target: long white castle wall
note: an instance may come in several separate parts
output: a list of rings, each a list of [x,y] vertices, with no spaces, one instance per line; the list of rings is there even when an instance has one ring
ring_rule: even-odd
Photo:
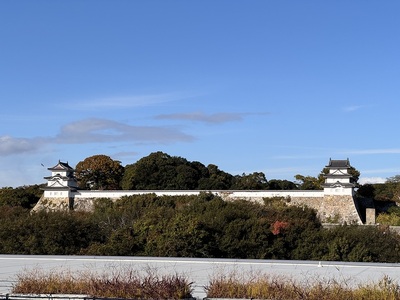
[[[158,196],[172,196],[193,195],[198,195],[201,191],[192,191],[176,190],[172,191],[156,190],[117,190],[109,191],[111,190],[106,191],[96,190],[97,191],[91,190],[83,190],[81,191],[72,192],[71,195],[77,200],[87,198],[107,198],[118,199],[124,196],[140,195],[145,194],[155,194]]]
[[[71,196],[78,200],[84,198],[120,198],[124,196],[128,196],[146,194],[155,194],[158,196],[171,196],[194,195],[198,195],[202,192],[208,192],[224,198],[258,198],[287,197],[323,197],[325,192],[321,190],[315,191],[288,190],[282,191],[233,191],[221,190],[217,191],[195,190],[122,190],[104,191],[82,190],[82,191],[71,192]]]

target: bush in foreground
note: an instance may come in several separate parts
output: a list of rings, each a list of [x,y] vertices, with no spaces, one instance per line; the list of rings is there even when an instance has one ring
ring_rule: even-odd
[[[112,274],[98,274],[87,271],[75,274],[70,271],[52,271],[47,273],[37,269],[38,270],[27,271],[17,276],[17,281],[12,290],[13,293],[30,294],[83,294],[95,297],[121,298],[140,299],[180,299],[191,298],[192,288],[186,277],[177,274],[171,275],[159,275],[154,270],[149,269],[144,272],[140,272],[130,269],[114,269]]]
[[[295,299],[310,300],[379,300],[383,299],[388,300],[396,300],[400,299],[400,286],[389,278],[385,276],[379,283],[362,285],[352,288],[345,282],[338,282],[334,280],[326,280],[320,279],[310,282],[300,283],[292,279],[281,276],[272,276],[265,274],[248,275],[234,273],[227,275],[219,275],[215,277],[210,281],[209,285],[205,287],[208,298],[226,298],[291,300]]]

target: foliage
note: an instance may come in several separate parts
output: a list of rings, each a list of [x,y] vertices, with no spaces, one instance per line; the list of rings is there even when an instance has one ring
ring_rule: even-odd
[[[0,189],[0,206],[3,205],[16,206],[20,206],[24,208],[32,208],[38,201],[43,193],[40,189],[40,185],[32,185],[30,186],[24,186],[15,188],[7,187]]]
[[[323,256],[323,260],[353,261],[370,262],[396,262],[400,261],[400,243],[400,236],[396,233],[389,230],[385,227],[379,227],[349,225],[345,226],[340,226],[324,232],[323,235],[324,241],[329,239],[328,248],[328,252]]]
[[[224,190],[229,189],[232,185],[233,180],[233,176],[232,175],[221,170],[217,166],[213,164],[210,164],[207,166],[208,174],[205,178],[202,178],[199,182],[199,189],[204,190]]]
[[[387,178],[386,181],[388,183],[400,183],[400,175],[394,175],[394,176]]]
[[[357,192],[359,196],[368,198],[372,198],[378,201],[389,201],[400,202],[400,182],[392,180],[388,180],[384,183],[370,184],[365,184],[359,187]]]
[[[147,190],[152,189],[156,190],[175,189],[180,189],[185,190],[198,188],[198,180],[208,172],[206,168],[203,164],[197,162],[191,163],[185,159],[180,157],[172,156],[162,152],[156,152],[142,158],[134,164],[126,166],[126,170],[122,182],[123,189],[130,189]]]
[[[400,207],[398,206],[393,206],[389,208],[386,213],[383,213],[379,214],[376,220],[376,221],[378,224],[394,226],[400,226]]]
[[[372,262],[400,262],[400,236],[384,227],[364,226],[339,226],[329,229],[322,228],[315,211],[306,207],[287,206],[288,199],[265,199],[265,204],[241,200],[233,201],[224,201],[219,197],[209,193],[201,193],[197,196],[157,196],[153,194],[126,196],[115,202],[108,199],[98,199],[93,212],[43,212],[30,214],[28,210],[21,207],[0,206],[0,253],[8,254],[113,255],[140,256],[209,257],[268,259],[325,260],[361,261]],[[398,214],[394,207],[392,214]]]
[[[260,172],[253,172],[255,173],[247,174],[244,173],[240,176],[235,176],[231,189],[236,190],[245,190],[243,189],[252,190],[263,190],[268,189],[268,182],[264,173]]]
[[[271,190],[297,190],[298,188],[298,186],[294,183],[290,181],[286,180],[284,180],[272,179],[268,181],[268,189]]]
[[[359,187],[357,191],[357,196],[367,198],[374,198],[375,189],[374,185],[370,184],[364,184]]]
[[[84,160],[79,162],[76,167],[75,174],[80,188],[98,190],[96,189],[102,190],[106,189],[111,190],[120,189],[120,182],[124,173],[124,169],[121,165],[119,161],[113,160],[108,156],[104,155],[95,155],[90,157],[89,157]]]
[[[68,255],[75,254],[83,247],[87,247],[92,241],[100,241],[101,237],[97,226],[88,220],[88,214],[82,213],[65,213],[61,212],[45,213],[44,212],[31,214],[27,210],[17,207],[2,206],[0,209],[0,253],[11,254],[17,254]]]
[[[353,167],[350,167],[348,170],[348,172],[351,176],[352,174],[351,182],[356,184],[356,186],[358,185],[358,181],[361,174],[360,171]]]
[[[234,176],[219,169],[217,165],[209,164],[207,167],[198,161],[191,162],[181,157],[171,156],[162,152],[154,152],[147,156],[142,158],[135,163],[125,167],[125,172],[122,181],[122,188],[129,190],[133,189],[138,190],[203,190],[252,189],[268,189],[268,183],[265,175],[261,172],[255,172],[251,174],[245,174]]]
[[[199,196],[168,196],[158,197],[154,195],[147,195],[126,197],[114,203],[108,203],[106,208],[103,204],[97,204],[93,217],[97,222],[102,224],[102,229],[107,235],[106,241],[81,250],[81,254],[134,255],[208,257],[267,258],[279,256],[270,249],[277,239],[285,240],[285,235],[274,236],[271,225],[280,220],[288,223],[290,240],[294,239],[297,233],[315,229],[320,226],[314,211],[283,206],[278,208],[245,201],[225,202],[220,198],[211,194],[203,193]],[[291,247],[295,247],[296,242],[291,241],[287,246],[287,250],[278,250],[285,253],[286,257],[290,257]],[[302,218],[308,219],[301,222],[296,221]],[[101,221],[107,219],[107,224]]]
[[[305,176],[298,174],[294,176],[298,183],[298,188],[302,190],[321,190],[322,188],[321,184],[324,182],[321,178],[311,177],[313,176]]]

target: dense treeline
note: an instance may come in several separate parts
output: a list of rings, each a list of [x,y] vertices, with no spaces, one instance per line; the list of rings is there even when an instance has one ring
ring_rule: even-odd
[[[15,188],[9,187],[5,187],[0,189],[0,206],[6,205],[11,206],[16,206],[24,208],[31,208],[38,202],[44,191],[40,189],[41,185],[32,185],[30,186],[23,186]]]
[[[233,175],[219,169],[217,165],[211,164],[207,166],[197,161],[192,162],[182,157],[172,156],[159,151],[142,158],[135,163],[122,166],[119,161],[114,160],[105,155],[95,155],[87,158],[77,164],[76,169],[76,176],[81,189],[114,189],[137,190],[231,190],[293,190],[297,189],[306,190],[320,190],[325,180],[325,176],[329,171],[326,167],[315,177],[298,174],[294,176],[296,182],[276,179],[267,180],[266,175],[262,172],[254,172],[249,174]],[[360,172],[352,167],[348,170],[352,177],[352,182],[357,183]]]
[[[73,212],[31,213],[27,209],[6,205],[0,206],[0,254],[70,254],[93,255],[130,255],[188,257],[207,257],[329,260],[400,262],[400,236],[384,228],[355,226],[343,226],[332,229],[323,229],[314,211],[307,208],[285,206],[282,201],[269,199],[263,204],[244,201],[227,202],[216,196],[205,193],[198,196],[158,197],[153,194],[125,197],[115,202],[105,199],[98,199],[94,212]]]
[[[400,174],[392,177],[387,178],[386,183],[372,184],[365,184],[360,187],[358,191],[359,195],[365,197],[372,198],[378,201],[395,201],[399,202],[400,198]]]
[[[217,165],[211,164],[206,166],[198,161],[191,162],[184,158],[175,156],[171,156],[162,152],[154,152],[147,156],[140,159],[135,163],[129,164],[124,167],[118,162],[105,155],[95,155],[87,158],[77,164],[76,169],[76,175],[80,188],[87,189],[114,189],[137,190],[223,190],[231,189],[234,190],[241,190],[245,189],[252,190],[277,189],[281,190],[294,189],[298,189],[298,186],[293,182],[285,180],[273,180],[268,182],[264,173],[260,172],[254,172],[250,174],[233,175],[219,169]]]

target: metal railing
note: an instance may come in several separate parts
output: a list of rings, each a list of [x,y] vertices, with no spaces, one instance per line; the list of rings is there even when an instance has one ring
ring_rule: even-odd
[[[116,298],[98,297],[94,297],[89,295],[73,294],[0,294],[0,300],[41,300],[39,299],[48,300],[141,300],[141,298]],[[182,300],[194,300],[197,298],[187,298]],[[156,300],[161,300],[160,298]]]

